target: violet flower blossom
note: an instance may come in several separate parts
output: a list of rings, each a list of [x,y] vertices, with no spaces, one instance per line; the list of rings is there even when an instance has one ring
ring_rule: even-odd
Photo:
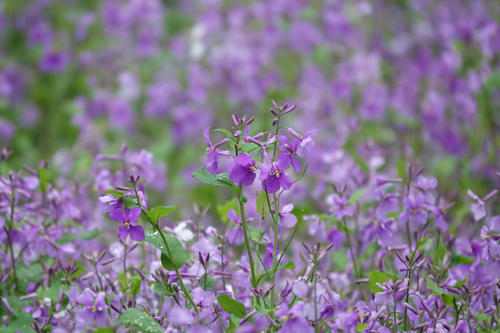
[[[96,296],[90,289],[86,289],[75,299],[78,303],[85,306],[84,308],[79,311],[77,317],[79,322],[87,324],[94,323],[98,326],[105,326],[107,319],[107,305],[105,301],[105,297],[106,297],[104,292],[99,292]]]
[[[294,205],[290,203],[282,207],[280,212],[279,213],[279,224],[284,227],[287,228],[293,228],[297,222],[297,217],[290,212],[294,209]]]
[[[234,165],[230,173],[229,178],[234,182],[243,186],[247,186],[252,185],[254,181],[256,176],[257,167],[255,161],[253,161],[249,155],[245,153],[241,153],[236,157],[234,161]]]
[[[133,225],[131,224],[137,222],[141,213],[141,209],[139,207],[135,207],[131,209],[125,207],[124,210],[118,209],[111,210],[110,214],[110,219],[116,222],[123,223],[119,228],[119,238],[120,240],[124,238],[128,235],[134,240],[139,241],[143,241],[145,237],[144,230],[142,226]]]
[[[278,162],[274,162],[270,168],[263,168],[260,174],[260,178],[262,181],[262,185],[263,189],[269,193],[275,193],[281,188],[288,189],[292,186],[292,182],[286,174],[282,165]]]

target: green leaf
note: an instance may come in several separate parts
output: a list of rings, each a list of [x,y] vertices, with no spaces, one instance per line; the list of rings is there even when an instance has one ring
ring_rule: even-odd
[[[246,313],[245,306],[240,302],[230,297],[226,294],[223,294],[219,296],[218,295],[217,299],[222,308],[227,312],[231,314],[233,314],[239,318],[243,318],[244,317]]]
[[[228,174],[226,173],[222,173],[215,175],[217,176],[212,175],[209,171],[202,167],[193,173],[192,176],[196,179],[203,183],[215,186],[220,186],[224,187],[233,188],[235,187],[234,183],[230,180]]]
[[[254,228],[249,228],[249,231],[251,239],[258,243],[259,242],[260,242],[266,231],[267,230]]]
[[[51,300],[53,304],[56,304],[58,300],[61,288],[64,292],[70,289],[67,285],[61,285],[60,281],[56,282],[52,283],[50,287],[43,287],[45,286],[39,287],[36,291],[37,299],[41,302],[46,298],[47,298]]]
[[[32,263],[29,267],[21,261],[17,266],[17,275],[21,289],[25,290],[29,283],[30,282],[34,282],[34,283],[38,282],[43,273],[43,267],[38,263]]]
[[[241,145],[241,150],[246,153],[251,154],[255,153],[256,152],[261,149],[261,147],[254,143],[249,143]]]
[[[268,214],[269,210],[269,205],[267,201],[267,196],[265,191],[261,191],[257,197],[256,202],[256,209],[260,216],[265,216]]]
[[[226,137],[233,145],[236,144],[236,139],[233,133],[230,131],[226,129],[216,129],[213,131],[223,133]]]
[[[172,254],[172,257],[168,254],[162,252],[161,259],[162,264],[165,269],[172,271],[181,268],[188,259],[188,255],[181,242],[176,238],[167,234],[165,237],[168,245]]]
[[[21,309],[15,311],[15,315],[9,318],[9,325],[6,327],[0,327],[0,333],[11,333],[24,332],[28,333],[35,332],[31,325],[34,321],[31,315],[27,312]]]
[[[470,264],[474,262],[476,260],[472,257],[471,257],[463,255],[459,255],[453,254],[452,257],[452,265],[465,264]]]
[[[331,254],[331,258],[335,265],[335,270],[338,271],[344,271],[347,267],[349,265],[350,261],[347,256],[347,254],[343,251],[332,251]]]
[[[148,216],[154,221],[157,222],[161,218],[167,216],[172,212],[177,210],[177,205],[175,204],[171,204],[173,205],[163,206],[156,206],[153,208],[147,211]]]
[[[361,332],[363,331],[368,327],[367,324],[363,323],[358,323],[356,327],[356,332]]]
[[[354,203],[358,202],[363,195],[366,191],[366,189],[359,189],[353,193],[348,200],[347,203]]]
[[[119,197],[123,197],[124,195],[123,193],[117,190],[113,189],[110,189],[103,192],[104,195],[113,195]]]
[[[75,240],[76,238],[86,240],[92,239],[98,237],[101,233],[102,232],[98,229],[93,229],[81,233],[75,234],[68,234],[63,236],[56,241],[57,244],[63,244],[71,242]]]
[[[293,261],[291,260],[288,261],[288,262],[283,265],[279,267],[278,267],[277,271],[283,270],[285,269],[294,270],[296,267]]]
[[[205,273],[200,280],[200,286],[206,291],[211,290],[217,283],[219,281],[214,278],[209,276],[208,277]]]
[[[139,203],[137,199],[135,198],[127,197],[123,197],[123,202],[126,207],[130,209],[131,208],[138,206],[139,206]]]
[[[293,262],[294,261],[289,260],[288,262],[281,266],[277,268],[277,271],[280,271],[285,269],[294,270],[296,266],[295,265]],[[271,272],[266,272],[256,276],[257,283],[259,283],[264,277],[269,276]]]
[[[119,318],[123,324],[129,327],[131,326],[137,328],[139,331],[147,333],[163,333],[163,328],[150,316],[141,310],[137,308],[128,308]]]
[[[132,297],[136,296],[139,293],[142,280],[140,277],[133,277],[128,280],[130,284],[130,288],[129,295]]]
[[[445,291],[440,287],[432,280],[429,277],[425,276],[424,277],[428,286],[430,290],[431,288],[431,293],[435,294],[436,295],[440,295],[445,293]]]
[[[168,251],[159,233],[160,232],[153,232],[151,228],[145,231],[145,241],[149,244],[161,250],[162,254],[161,256],[161,260],[163,267],[170,271],[181,268],[188,259],[188,255],[181,242],[175,237],[166,233],[165,238],[171,252],[172,252],[173,260],[170,256]]]
[[[154,282],[153,291],[156,293],[161,294],[167,296],[171,296],[175,295],[174,291],[170,288],[161,283],[157,282]]]
[[[454,295],[448,294],[442,293],[444,294],[441,294],[442,299],[444,304],[448,306],[454,306]]]
[[[233,209],[238,215],[239,213],[239,209],[237,200],[234,198],[230,200],[221,205],[217,205],[217,210],[222,221],[227,222],[225,223],[230,223],[229,218],[228,220],[227,215],[230,209]]]
[[[398,278],[396,277],[392,274],[374,270],[376,271],[371,271],[368,275],[369,283],[369,287],[370,291],[374,293],[383,292],[383,289],[378,286],[377,283],[383,283],[388,280],[393,279],[394,280]]]

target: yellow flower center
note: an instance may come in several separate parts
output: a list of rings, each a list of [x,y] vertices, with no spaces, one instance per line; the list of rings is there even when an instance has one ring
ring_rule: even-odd
[[[92,307],[92,312],[97,312],[97,308],[94,304]]]
[[[275,177],[280,177],[281,173],[281,171],[277,169],[276,169],[272,171],[271,174],[272,175],[277,176]]]

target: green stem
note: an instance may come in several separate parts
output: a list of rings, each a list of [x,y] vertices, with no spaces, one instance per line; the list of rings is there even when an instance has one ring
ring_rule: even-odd
[[[186,286],[185,286],[179,271],[176,265],[175,260],[170,248],[162,231],[161,232],[161,228],[157,226],[156,230],[157,229],[163,241],[169,255],[172,260],[173,265],[177,276],[179,285],[184,294],[197,313],[199,313],[199,310],[191,296],[190,292],[187,290]]]
[[[257,287],[255,270],[253,258],[249,239],[248,235],[247,224],[244,207],[244,205],[241,197],[242,193],[242,185],[240,184],[239,186],[240,194],[237,196],[239,204],[241,220],[241,222],[243,230],[245,247],[246,247],[251,273],[251,283],[253,288]]]
[[[348,245],[350,250],[351,258],[352,258],[355,276],[355,278],[359,278],[359,274],[357,262],[356,257],[355,257],[353,248],[349,231],[349,228],[345,225],[345,221],[344,220],[344,225],[346,229],[346,233]]]
[[[183,281],[174,259],[174,257],[170,248],[162,231],[157,222],[156,223],[150,218],[148,214],[143,207],[140,199],[137,192],[136,186],[137,185],[133,184],[134,191],[138,202],[139,203],[139,207],[149,223],[153,226],[154,229],[158,231],[166,248],[172,262],[178,279],[178,283],[185,296],[193,307],[198,314],[199,310],[192,298]]]
[[[15,290],[17,291],[19,286],[18,283],[17,273],[16,269],[16,265],[12,243],[11,235],[12,227],[14,223],[15,198],[15,191],[13,183],[11,186],[11,192],[10,213],[10,222],[6,231],[7,233],[7,237],[10,254],[12,265],[14,282],[15,284]]]
[[[407,221],[406,226],[408,244],[411,254],[409,265],[408,278],[409,278],[408,283],[408,288],[406,292],[405,300],[408,304],[410,290],[413,276],[413,266],[412,268],[414,258],[415,258],[417,247],[417,243],[415,246],[415,250],[412,250],[411,233],[410,235],[409,224]],[[404,315],[404,330],[408,330],[408,310],[405,306]]]
[[[270,296],[271,303],[274,307],[274,287],[277,269],[277,258],[278,236],[278,217],[279,219],[278,212],[278,203],[276,197],[276,195],[274,195],[274,208],[276,216],[274,219],[274,236],[273,257],[272,282],[272,286],[270,294]],[[266,194],[267,196],[267,191]]]

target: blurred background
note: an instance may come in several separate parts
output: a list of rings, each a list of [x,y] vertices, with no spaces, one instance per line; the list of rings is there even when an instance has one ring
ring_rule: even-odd
[[[257,115],[255,130],[269,128],[271,101],[297,104],[297,109],[286,125],[300,131],[318,129],[317,144],[308,171],[307,192],[297,188],[297,193],[313,200],[322,196],[330,183],[362,183],[375,173],[396,177],[404,174],[407,163],[416,161],[437,179],[445,196],[459,200],[469,187],[482,196],[499,183],[500,111],[500,2],[492,0],[375,0],[371,1],[311,0],[182,0],[64,0],[0,1],[0,145],[14,152],[4,169],[15,169],[44,160],[48,162],[50,176],[62,175],[83,182],[97,179],[96,191],[104,190],[107,175],[98,167],[103,155],[119,155],[123,143],[127,144],[129,158],[152,172],[147,178],[154,190],[175,196],[176,201],[211,203],[217,198],[215,190],[206,187],[192,188],[191,172],[202,165],[204,157],[203,128],[229,126],[231,113]],[[189,188],[191,196],[174,195]],[[466,214],[466,207],[456,214]]]

